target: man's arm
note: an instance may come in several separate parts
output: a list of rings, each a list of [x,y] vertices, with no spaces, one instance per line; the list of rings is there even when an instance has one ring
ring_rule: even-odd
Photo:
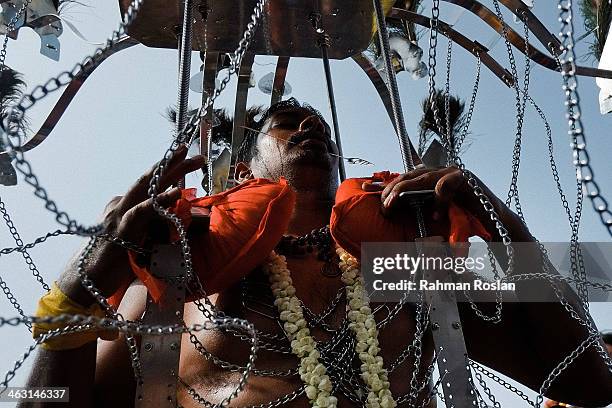
[[[109,351],[121,349],[109,348],[108,343],[118,344],[122,342],[121,338],[112,342],[103,342],[103,346],[98,347],[94,341],[75,349],[59,351],[53,351],[40,348],[35,360],[27,385],[31,387],[45,387],[58,386],[70,388],[70,403],[60,405],[64,407],[90,408],[95,406],[96,381],[101,382],[100,374],[108,374],[109,364],[117,366],[116,355]],[[106,207],[103,222],[106,232],[133,243],[142,244],[149,230],[159,224],[160,220],[147,193],[150,181],[156,165],[137,181],[124,196],[115,198]],[[126,286],[134,279],[129,264],[126,250],[114,243],[99,239],[98,245],[92,251],[85,273],[105,297],[113,295],[118,289]],[[187,148],[183,147],[177,150],[160,181],[160,190],[164,193],[158,194],[158,203],[167,208],[174,204],[181,194],[179,189],[163,192],[186,174],[204,166],[204,160],[200,155],[186,160]],[[57,283],[61,291],[71,299],[86,308],[96,301],[82,285],[77,267],[78,254],[58,279]],[[137,307],[134,306],[133,291],[128,291],[120,307],[127,308],[121,311],[127,319],[139,317]],[[56,405],[48,403],[32,404],[21,403],[19,407],[50,407]],[[117,367],[118,379],[123,370]],[[99,358],[96,363],[97,353]]]
[[[559,302],[525,302],[503,304],[502,322],[495,324],[486,322],[476,315],[467,303],[459,303],[467,349],[471,357],[511,377],[537,391],[553,369],[583,341],[590,335],[587,329],[571,316]],[[474,215],[493,236],[493,241],[501,242],[497,227],[459,169],[455,167],[435,169],[420,167],[400,176],[385,186],[381,195],[383,214],[391,214],[402,206],[400,194],[406,191],[435,190],[434,210],[443,212],[445,204],[451,201]],[[547,393],[553,399],[588,407],[609,405],[612,401],[612,375],[599,354],[591,347],[567,368],[553,383]],[[489,199],[500,220],[509,233],[512,242],[534,242],[534,238],[520,219],[479,180],[474,176],[481,190]],[[541,298],[556,299],[548,282],[540,280],[516,282],[516,293],[519,299],[534,299],[534,292]],[[538,256],[536,243],[528,249],[515,250],[516,274],[542,272],[541,268],[534,271],[534,260]],[[582,319],[591,319],[582,308],[575,294],[568,285],[562,284],[560,288],[565,299]],[[494,304],[478,305],[490,312],[494,312]],[[502,251],[498,253],[502,264],[504,256]]]
[[[503,305],[502,322],[495,324],[486,322],[475,314],[468,303],[463,302],[459,304],[468,351],[471,357],[488,366],[507,375],[537,391],[559,363],[591,335],[589,331],[566,310],[565,306],[558,302],[549,281],[541,279],[516,281],[516,300]],[[594,346],[590,347],[553,381],[546,395],[556,400],[584,407],[601,407],[612,403],[612,375]],[[515,246],[514,275],[544,272],[544,263],[537,243],[519,217],[511,211],[485,187],[486,192],[503,224],[508,230],[512,242],[521,243]],[[592,321],[570,286],[559,282],[558,288],[570,307],[584,320]],[[488,231],[496,231],[493,241],[502,242],[491,219],[473,209]],[[500,264],[507,265],[505,249],[500,244],[492,246]],[[494,304],[478,304],[490,312],[494,310]],[[549,269],[548,273],[559,274],[555,269]]]
[[[97,342],[91,342],[77,348],[66,350],[50,350],[39,347],[26,387],[69,387],[69,394],[70,402],[60,406],[89,408],[94,406],[94,386],[97,346]],[[77,260],[73,259],[57,282],[60,289],[69,297],[84,306],[90,306],[95,301],[80,284],[76,267]],[[107,259],[116,258],[123,254],[117,254],[118,248],[114,248],[109,244],[102,244],[96,252],[96,257]],[[35,403],[23,402],[18,404],[18,408],[33,407],[48,407],[56,405],[49,403]]]

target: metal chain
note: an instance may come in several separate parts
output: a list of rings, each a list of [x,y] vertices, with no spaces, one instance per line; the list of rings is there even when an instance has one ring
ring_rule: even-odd
[[[37,346],[52,338],[77,332],[92,330],[92,327],[88,324],[81,324],[83,325],[69,326],[52,330],[51,330],[35,339],[34,344],[29,346],[28,348],[21,358],[16,361],[12,369],[9,369],[5,375],[4,380],[0,384],[0,395],[5,392],[8,387],[9,383],[15,376],[17,371],[25,362]],[[26,321],[25,324],[31,324],[30,322]]]
[[[508,266],[505,272],[508,275],[512,275],[514,268],[514,250],[511,244],[512,241],[509,235],[508,231],[502,223],[494,207],[486,195],[471,171],[467,170],[465,165],[460,158],[450,146],[446,142],[445,138],[441,138],[443,146],[448,154],[453,158],[453,163],[461,172],[463,176],[472,190],[473,194],[478,198],[481,204],[495,225],[505,247],[508,258]],[[435,88],[437,33],[438,35],[439,11],[439,4],[440,0],[433,0],[429,46],[429,58],[428,62],[429,66],[429,97],[431,108],[433,112],[437,127],[441,129],[437,106],[433,97]]]
[[[501,404],[497,401],[494,395],[484,379],[483,379],[482,375],[478,372],[473,372],[473,376],[477,379],[480,385],[484,392],[492,403],[494,408],[501,408]]]
[[[495,314],[492,316],[488,316],[480,310],[474,301],[469,294],[468,290],[464,290],[463,292],[469,302],[471,308],[475,313],[478,316],[483,320],[495,324],[500,323],[502,319],[502,313],[503,309],[502,296],[501,290],[496,290]],[[494,279],[497,280],[501,278],[497,270],[494,255],[491,248],[487,246],[487,249],[491,267],[494,275]]]
[[[23,248],[24,244],[20,236],[18,231],[14,225],[11,218],[7,211],[4,202],[0,196],[0,212],[14,240],[18,247]],[[26,249],[22,249],[24,250],[19,251],[24,259],[30,270],[35,278],[42,286],[44,290],[49,291],[50,287],[46,284],[34,262],[29,254]]]
[[[565,94],[565,101],[569,131],[574,158],[574,163],[577,173],[577,179],[581,184],[586,194],[591,201],[593,208],[598,214],[602,223],[612,238],[612,213],[608,207],[608,201],[601,195],[601,191],[595,180],[595,175],[590,163],[590,158],[586,149],[587,144],[582,123],[580,101],[578,90],[578,82],[575,72],[576,67],[574,45],[573,16],[573,0],[559,0],[558,5],[561,26],[560,35],[562,44],[560,57],[562,80],[562,88]],[[557,51],[552,53],[556,55]]]
[[[480,80],[481,66],[481,60],[480,53],[476,51],[477,62],[476,69],[476,76],[470,100],[468,111],[466,115],[465,123],[462,130],[461,134],[456,138],[455,145],[455,150],[457,155],[459,155],[461,147],[467,135],[471,122],[473,114],[475,107],[476,99],[478,92]]]
[[[23,310],[8,286],[4,280],[0,276],[0,287],[11,304],[23,318],[27,318]],[[31,333],[31,325],[26,321],[26,325]]]
[[[9,33],[15,30],[18,20],[23,16],[26,11],[28,6],[34,0],[26,0],[9,23],[6,28],[7,32],[4,38],[2,48],[0,51],[0,74],[5,70],[5,62],[7,54],[7,49],[9,37]]]
[[[470,395],[476,396],[476,402],[480,408],[489,408],[489,406],[484,399],[475,384],[473,380],[472,371],[469,365],[469,357],[465,356],[466,369],[470,374],[468,379],[470,388]],[[488,390],[490,394],[489,399],[493,399],[491,400],[495,402],[495,398],[492,393],[488,387],[485,382],[485,384],[483,388],[485,391]],[[494,404],[494,408],[499,408],[502,406]]]
[[[95,286],[92,280],[89,278],[85,269],[89,257],[95,248],[99,238],[95,236],[91,237],[83,252],[80,254],[77,265],[77,270],[83,287],[92,295],[99,305],[101,305],[106,313],[106,315],[118,320],[124,320],[123,316],[114,309],[108,302],[106,298]],[[134,337],[130,334],[126,334],[125,339],[130,355],[135,378],[138,384],[142,383],[142,376],[139,355],[139,351]]]
[[[414,358],[412,375],[410,385],[409,397],[408,402],[409,406],[414,406],[417,400],[419,390],[418,389],[418,375],[420,368],[420,364],[422,356],[422,341],[425,329],[428,327],[429,319],[429,309],[425,304],[424,294],[423,291],[418,291],[418,297],[419,297],[416,310],[416,320],[415,335],[411,345],[414,350]]]
[[[282,406],[291,402],[298,398],[306,392],[303,386],[294,391],[270,402],[264,404],[248,406],[247,408],[270,408]],[[183,380],[179,376],[179,380],[184,387],[186,388],[188,393],[196,402],[209,408],[226,406],[221,404],[213,404],[208,401],[204,398],[200,396],[197,392]]]
[[[599,333],[591,335],[579,344],[577,348],[575,349],[558,364],[549,375],[540,388],[539,393],[534,404],[534,408],[539,408],[543,401],[543,396],[546,392],[552,383],[565,369],[591,346],[598,342]]]
[[[194,284],[198,298],[194,303],[205,318],[212,320],[230,321],[233,319],[227,317],[212,304],[203,287],[198,275],[194,273],[190,247],[187,237],[187,231],[179,217],[171,213],[158,203],[157,196],[160,189],[160,179],[168,163],[174,155],[179,146],[186,140],[190,140],[197,129],[200,121],[212,107],[215,100],[227,86],[232,76],[237,73],[243,58],[251,42],[262,16],[267,0],[259,0],[256,5],[238,46],[234,53],[229,55],[230,61],[230,66],[220,84],[207,98],[205,103],[201,106],[196,115],[191,116],[185,128],[178,130],[175,138],[154,171],[149,186],[148,194],[152,198],[154,210],[173,223],[178,233],[181,251],[186,278]],[[226,405],[240,393],[244,387],[255,360],[257,345],[255,341],[252,347],[252,354],[240,379],[237,388],[220,405]],[[192,284],[187,286],[191,291]],[[205,305],[199,300],[203,298]],[[257,337],[253,337],[253,342]]]
[[[97,235],[98,238],[103,239],[107,241],[115,244],[138,254],[143,255],[151,255],[151,250],[143,248],[136,244],[125,240],[117,236],[111,234],[105,233]]]
[[[194,346],[194,347],[202,356],[211,361],[219,367],[229,371],[236,372],[245,370],[246,367],[231,363],[216,356],[208,350],[194,334],[190,332],[190,341]],[[251,372],[255,375],[262,376],[268,376],[289,377],[298,374],[298,368],[284,371],[264,370],[260,370],[253,367]]]
[[[453,135],[453,129],[451,129],[450,106],[450,82],[452,62],[452,47],[453,43],[452,39],[448,37],[446,65],[446,76],[444,96],[445,96],[445,110],[446,130],[446,134],[440,137],[446,137],[448,145],[452,150],[456,149],[455,141]],[[451,165],[452,159],[451,155],[447,155],[445,164],[447,167]]]
[[[507,382],[475,361],[473,360],[469,360],[469,365],[475,370],[483,374],[502,386],[521,398],[528,403],[533,406],[534,404],[525,393],[517,388],[513,385]]]
[[[518,179],[520,167],[520,161],[522,146],[522,134],[526,101],[528,93],[530,78],[530,66],[529,31],[527,23],[527,18],[524,12],[521,17],[523,21],[525,36],[525,70],[522,97],[520,87],[518,80],[518,72],[511,44],[508,38],[507,26],[500,8],[498,0],[494,0],[496,14],[502,25],[502,36],[504,39],[511,69],[511,73],[513,78],[513,89],[515,90],[516,110],[516,118],[517,122],[513,152],[512,163],[512,177],[506,201],[506,205],[510,207],[513,197],[518,215],[522,217],[522,208],[520,204],[518,188]]]
[[[221,327],[230,327],[248,332],[253,342],[257,344],[257,338],[252,324],[241,319],[234,318],[210,320],[203,323],[193,324],[188,326],[182,325],[148,325],[138,322],[115,319],[106,317],[102,318],[89,315],[76,315],[62,314],[58,316],[36,317],[35,316],[6,318],[0,316],[0,328],[7,326],[17,327],[22,324],[54,324],[63,323],[68,326],[53,330],[37,338],[35,344],[29,347],[23,358],[16,363],[14,369],[10,370],[5,377],[5,381],[0,382],[0,394],[8,387],[8,383],[14,376],[16,371],[37,346],[52,337],[74,331],[99,329],[122,332],[126,335],[159,335],[180,334],[217,329]]]
[[[576,179],[576,206],[574,215],[573,217],[568,202],[561,185],[556,163],[554,156],[554,145],[550,126],[544,113],[530,95],[524,95],[543,121],[546,131],[548,142],[549,161],[551,170],[562,205],[566,213],[572,233],[570,239],[570,260],[572,275],[582,281],[586,281],[586,274],[583,257],[579,243],[579,231],[583,200],[582,187],[580,182]],[[589,311],[587,288],[580,283],[577,287],[579,296],[586,310]],[[557,63],[561,66],[557,57]]]
[[[436,127],[440,132],[442,128],[440,121],[438,107],[435,99],[435,88],[436,84],[435,79],[436,75],[438,30],[440,9],[439,8],[439,0],[433,0],[432,12],[432,16],[430,20],[430,29],[428,55],[428,93],[429,103],[432,110],[434,119],[436,123]],[[448,140],[441,136],[442,144],[448,148]]]
[[[111,49],[126,33],[127,28],[135,18],[144,0],[133,0],[123,17],[123,21],[117,30],[112,33],[105,46],[96,50],[93,55],[88,56],[81,62],[76,64],[71,71],[65,71],[50,79],[45,84],[35,87],[31,93],[23,95],[19,102],[13,106],[5,119],[4,127],[7,133],[8,147],[7,151],[15,156],[15,168],[24,175],[25,182],[33,187],[35,196],[44,201],[46,209],[55,215],[55,219],[59,224],[80,235],[90,236],[100,232],[103,228],[101,224],[89,227],[82,226],[65,212],[59,209],[56,203],[50,199],[48,193],[41,185],[30,164],[25,158],[24,154],[21,150],[23,135],[23,122],[26,112],[33,107],[36,103],[52,93],[71,83],[77,75],[87,75],[103,60]]]
[[[44,236],[38,238],[34,241],[25,245],[17,247],[10,247],[4,248],[0,250],[0,255],[6,255],[10,254],[14,252],[22,252],[26,250],[34,248],[37,245],[46,241],[48,238],[55,237],[62,235],[73,235],[73,233],[69,231],[61,230],[57,230],[53,232],[45,234]]]
[[[262,15],[267,0],[259,0],[255,6],[253,13],[237,49],[230,56],[230,65],[225,76],[221,81],[219,86],[207,98],[205,102],[196,115],[191,116],[185,128],[179,132],[154,171],[149,187],[148,195],[153,199],[153,206],[156,211],[173,223],[178,233],[186,275],[196,286],[197,295],[204,299],[208,310],[198,299],[194,303],[204,316],[211,319],[223,316],[209,300],[198,276],[194,274],[190,248],[187,238],[186,230],[180,219],[161,206],[157,201],[157,196],[159,189],[159,181],[167,164],[183,141],[190,139],[190,135],[196,131],[200,119],[206,115],[216,99],[226,87],[230,80],[232,75],[236,73],[250,44]]]

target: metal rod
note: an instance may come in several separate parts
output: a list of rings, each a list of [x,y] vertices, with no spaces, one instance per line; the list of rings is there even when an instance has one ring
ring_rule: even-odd
[[[182,31],[180,40],[179,57],[179,87],[177,107],[176,130],[177,136],[185,126],[188,112],[189,88],[191,61],[193,22],[193,0],[184,0],[183,18]]]
[[[325,71],[326,85],[328,96],[332,117],[334,136],[335,140],[340,156],[343,156],[343,151],[342,147],[338,121],[335,97],[333,87],[331,72],[327,50],[327,45],[322,42],[321,48],[324,70]],[[339,162],[339,173],[341,182],[343,182],[346,178],[345,164],[341,159]]]
[[[200,153],[206,157],[206,167],[203,171],[207,178],[206,183],[204,180],[202,186],[206,190],[208,195],[211,195],[213,183],[213,168],[211,159],[212,155],[212,130],[214,122],[214,106],[211,105],[206,115],[200,119]],[[215,89],[215,82],[219,66],[219,52],[206,51],[203,60],[204,65],[202,83],[202,105],[206,102],[208,95],[211,95]]]
[[[271,101],[271,105],[282,101],[284,93],[285,87],[285,80],[289,62],[291,57],[287,57],[279,56],[276,67],[272,90]]]
[[[333,128],[335,141],[338,149],[339,155],[343,157],[343,152],[339,128],[334,90],[333,89],[333,84],[328,52],[327,49],[329,46],[329,38],[322,26],[321,15],[318,13],[312,13],[310,19],[312,25],[319,37],[317,41],[320,48],[322,57],[329,103],[332,116]],[[346,179],[346,173],[344,161],[339,161],[339,172],[341,183]]]
[[[404,120],[395,71],[393,67],[391,59],[389,41],[383,9],[380,0],[373,0],[378,29],[378,35],[381,47],[381,54],[383,58],[389,86],[391,94],[391,101],[393,110],[395,125],[400,146],[400,150],[405,172],[414,169],[414,163],[412,155],[414,150],[409,138]]]

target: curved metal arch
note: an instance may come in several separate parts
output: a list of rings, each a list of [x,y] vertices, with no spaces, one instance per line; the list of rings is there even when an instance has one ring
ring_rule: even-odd
[[[36,134],[27,140],[19,149],[22,153],[34,149],[46,140],[52,132],[63,115],[85,82],[98,67],[107,59],[111,56],[119,52],[141,43],[128,36],[125,36],[114,44],[101,58],[98,64],[92,68],[83,70],[76,74],[74,78],[66,88],[41,126]],[[4,150],[0,155],[8,153]]]
[[[365,55],[364,53],[360,53],[351,57],[363,71],[374,86],[382,102],[395,130],[395,124],[391,102],[391,96],[388,88],[380,73],[369,59]]]
[[[508,25],[506,25],[506,30],[509,42],[525,55],[527,47],[529,47],[529,58],[538,64],[553,71],[559,72],[560,70],[556,60],[539,50],[528,42],[526,42],[524,38]],[[463,8],[471,12],[482,20],[499,34],[503,36],[503,26],[496,14],[477,0],[443,0]],[[533,20],[538,18],[530,12],[527,16],[527,23],[528,27],[536,36],[540,42],[546,41],[554,46],[551,50],[557,50],[560,45],[557,38],[548,32],[540,22],[535,20],[534,24],[529,24]],[[612,71],[589,67],[580,66],[576,66],[575,71],[577,75],[606,78],[612,79]],[[504,2],[512,4],[513,0],[502,0]],[[515,12],[516,16],[522,12]]]
[[[514,82],[511,73],[500,65],[488,52],[488,49],[479,43],[469,39],[462,34],[456,31],[448,24],[440,20],[438,23],[440,33],[444,35],[469,52],[476,56],[480,56],[482,63],[505,84],[509,87],[513,86]],[[427,28],[431,27],[430,18],[407,10],[397,8],[393,8],[388,17],[397,18],[417,24]]]
[[[529,7],[520,0],[499,0],[505,7],[522,21],[524,16],[527,16],[527,25],[530,30],[540,42],[548,50],[555,55],[560,55],[561,49],[561,44],[557,37],[548,31],[548,30],[540,20],[534,15]],[[456,0],[459,2],[451,1],[456,4],[460,3],[469,4],[472,0]]]

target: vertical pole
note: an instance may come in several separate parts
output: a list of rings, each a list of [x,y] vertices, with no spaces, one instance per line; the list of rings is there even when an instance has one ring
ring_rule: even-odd
[[[405,172],[415,169],[413,155],[417,155],[410,141],[405,124],[396,76],[391,59],[389,41],[384,12],[380,0],[373,0],[378,28],[378,33],[381,49],[381,54],[385,63],[385,68],[388,80],[388,84],[391,95],[391,102],[396,130],[400,146],[400,150]],[[415,203],[414,209],[421,238],[426,236],[426,229],[424,219],[422,212],[422,207],[420,203]]]
[[[187,118],[189,95],[189,86],[191,62],[193,17],[192,12],[193,7],[192,0],[184,0],[183,17],[183,21],[179,47],[179,73],[178,77],[179,83],[176,120],[175,129],[175,136],[178,136],[185,126]],[[183,176],[178,182],[178,187],[185,188],[185,179]]]
[[[193,18],[193,5],[192,0],[184,0],[183,19],[182,30],[180,39],[179,58],[179,85],[177,106],[176,135],[184,128],[186,122],[189,97],[189,86],[191,62],[192,46]]]
[[[291,57],[287,57],[279,56],[277,62],[273,84],[271,99],[271,105],[282,101],[285,89],[285,80],[289,62]]]
[[[381,48],[381,54],[385,63],[385,68],[388,80],[388,84],[391,94],[391,102],[393,110],[395,125],[400,146],[400,150],[405,172],[414,169],[413,153],[414,149],[411,143],[407,132],[402,110],[401,102],[394,68],[393,68],[391,59],[389,41],[384,12],[380,0],[373,0],[378,29],[378,35]]]
[[[328,96],[332,117],[334,136],[337,147],[338,147],[339,155],[343,157],[343,152],[338,122],[337,111],[332,79],[331,72],[327,50],[327,43],[321,43],[321,49],[326,80],[326,85]],[[341,182],[343,182],[346,178],[345,162],[341,159],[339,161],[339,173]]]
[[[332,116],[333,128],[335,141],[339,151],[339,155],[343,158],[343,152],[339,128],[335,98],[331,71],[327,49],[330,45],[329,42],[329,38],[322,27],[321,20],[321,15],[318,13],[313,13],[310,17],[313,27],[318,35],[319,35],[318,44],[321,49],[321,53],[322,57],[329,103]],[[339,161],[339,173],[341,182],[346,179],[345,162],[341,159]]]
[[[212,174],[213,170],[211,158],[212,150],[212,130],[214,123],[214,106],[210,106],[208,113],[200,120],[200,153],[206,157],[207,163],[207,167],[205,173],[207,176],[207,183],[203,180],[203,186],[210,196],[213,183],[212,178]],[[213,93],[215,89],[215,82],[219,66],[219,52],[206,51],[203,59],[204,65],[202,83],[202,105],[206,102],[207,97]]]

